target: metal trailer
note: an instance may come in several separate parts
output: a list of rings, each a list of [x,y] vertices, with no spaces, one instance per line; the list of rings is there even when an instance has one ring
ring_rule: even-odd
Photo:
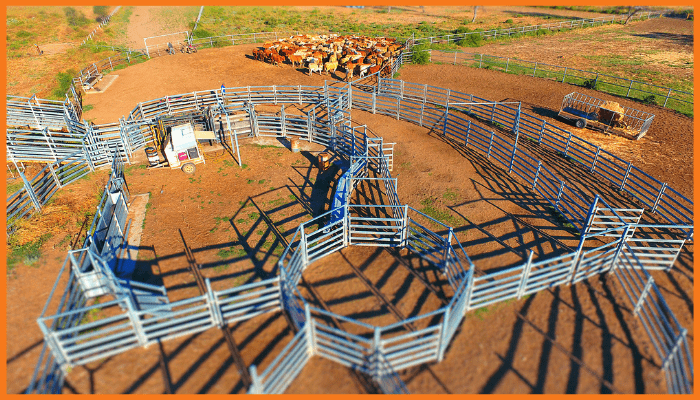
[[[622,106],[624,114],[600,106],[606,101],[581,93],[573,92],[564,97],[558,115],[559,116],[572,120],[577,128],[584,128],[590,125],[600,129],[606,133],[611,132],[632,139],[640,139],[646,134],[652,122],[655,115],[639,110]]]
[[[169,167],[173,169],[179,168],[184,172],[188,174],[193,174],[196,168],[195,164],[205,163],[204,156],[200,148],[195,135],[194,127],[189,123],[172,127],[169,136],[162,149]]]

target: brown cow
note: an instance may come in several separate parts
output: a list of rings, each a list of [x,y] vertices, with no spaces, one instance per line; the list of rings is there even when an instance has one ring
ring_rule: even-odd
[[[284,57],[275,52],[274,52],[270,54],[270,59],[272,64],[278,66],[279,64],[284,62]]]
[[[292,65],[292,67],[294,67],[296,62],[300,68],[302,65],[303,57],[302,55],[290,54],[291,55],[287,55],[287,59]]]

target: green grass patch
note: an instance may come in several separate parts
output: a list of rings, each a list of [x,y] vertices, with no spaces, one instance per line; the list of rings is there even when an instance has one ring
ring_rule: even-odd
[[[217,256],[223,259],[227,259],[237,257],[242,257],[246,255],[247,253],[244,249],[232,246],[226,249],[221,249],[217,252]]]
[[[17,245],[13,236],[8,237],[8,241],[7,268],[8,272],[14,269],[17,265],[21,263],[25,265],[32,265],[41,258],[41,247],[46,241],[52,237],[52,233],[45,233],[34,241],[21,245]]]
[[[450,201],[454,201],[457,200],[458,196],[458,194],[450,189],[449,189],[442,195],[443,199]]]
[[[7,194],[8,197],[13,194],[19,190],[23,187],[24,187],[24,183],[20,180],[19,182],[8,184],[6,188]]]
[[[419,211],[428,216],[449,226],[458,226],[460,223],[459,219],[453,216],[449,211],[439,208],[435,203],[435,199],[431,198],[427,198],[423,200],[419,203],[423,206]]]

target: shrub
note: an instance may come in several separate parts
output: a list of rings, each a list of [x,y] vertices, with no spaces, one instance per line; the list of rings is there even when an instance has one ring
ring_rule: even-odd
[[[504,22],[507,23],[511,24],[513,23],[513,19],[508,19]]]
[[[71,69],[65,72],[59,72],[56,76],[56,80],[58,87],[54,89],[53,94],[55,98],[63,98],[68,91],[72,82],[73,77],[77,75],[76,71]]]
[[[549,34],[551,32],[547,29],[539,29],[536,31],[536,35],[539,36],[541,36]]]
[[[97,21],[102,22],[108,16],[108,12],[109,6],[93,6],[93,13],[97,16],[96,19]]]
[[[457,42],[457,45],[463,47],[479,47],[483,45],[483,40],[480,34],[472,34],[465,36],[465,38]]]
[[[424,46],[415,46],[413,49],[413,53],[411,57],[411,61],[415,64],[428,64],[430,61],[430,55]]]
[[[30,32],[23,30],[21,30],[15,33],[18,38],[25,38],[34,36],[34,34]]]
[[[71,7],[64,7],[63,11],[65,15],[69,26],[74,27],[78,27],[86,25],[92,22],[85,17],[82,13]]]
[[[597,80],[595,79],[590,79],[585,81],[584,81],[582,85],[585,88],[597,90],[597,85],[598,87]]]
[[[651,94],[647,96],[645,96],[642,100],[642,101],[644,104],[653,105],[658,105],[657,100],[655,95]]]
[[[197,30],[193,33],[193,37],[196,38],[205,38],[214,36],[214,34],[206,30],[199,28],[201,29]]]
[[[213,41],[213,47],[218,48],[227,46],[232,44],[233,43],[229,40],[225,38],[218,38]]]

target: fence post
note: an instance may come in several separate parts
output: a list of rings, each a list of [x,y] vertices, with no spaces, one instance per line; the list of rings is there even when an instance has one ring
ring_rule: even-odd
[[[136,313],[133,307],[131,297],[127,297],[124,302],[126,303],[127,313],[132,326],[134,328],[137,339],[140,345],[146,347],[148,343],[147,342],[147,338],[143,330],[140,319]]]
[[[669,99],[671,95],[672,90],[673,89],[669,88],[666,98],[664,102],[663,107],[665,108]]]
[[[493,124],[494,121],[495,111],[496,102],[495,101],[492,105],[492,109],[490,122]]]
[[[508,72],[509,64],[509,58],[507,58],[506,68],[505,72],[507,73]]]
[[[567,286],[572,284],[576,275],[581,259],[581,255],[584,244],[586,239],[585,235],[581,235],[580,241],[574,256],[571,263],[571,267],[568,273],[569,278],[567,283]]]
[[[630,80],[630,82],[627,93],[626,92],[626,97],[630,97],[629,96],[631,89],[633,81],[634,80]]]
[[[263,394],[263,392],[262,383],[260,378],[257,373],[256,367],[255,365],[251,365],[249,369],[249,372],[252,380],[251,387],[249,390],[249,393],[254,394]]]
[[[623,179],[621,183],[620,190],[620,191],[624,190],[625,185],[632,167],[632,165],[631,160],[629,163],[628,161],[628,166]]]
[[[480,57],[479,68],[482,68],[483,54],[480,54]]]
[[[442,136],[445,137],[446,131],[446,126],[449,113],[448,108],[445,108],[444,116],[443,127]]]
[[[348,204],[345,204],[343,207],[343,247],[348,247],[350,244],[349,232],[350,226]]]
[[[307,351],[309,356],[313,356],[316,352],[316,346],[315,331],[313,327],[313,322],[310,315],[310,309],[308,303],[304,303],[304,308],[305,316],[306,320],[304,328],[306,330],[307,340]]]
[[[645,299],[649,293],[654,283],[654,280],[652,276],[649,276],[648,279],[647,283],[645,285],[633,310],[633,315],[636,317]]]
[[[284,104],[282,104],[281,107],[281,120],[280,118],[281,124],[281,133],[283,137],[286,137],[285,118],[285,111]]]
[[[560,82],[564,83],[565,81],[567,71],[568,67],[565,67],[564,73],[562,79],[562,81]]]
[[[306,238],[305,229],[304,224],[301,224],[300,227],[300,240],[302,247],[302,259],[304,268],[308,266],[308,256]]]
[[[630,227],[631,226],[627,225],[624,230],[619,240],[619,244],[612,260],[610,269],[613,274],[615,271],[617,262],[620,254],[624,245],[626,245],[626,240],[629,229],[630,231]]]
[[[529,275],[531,268],[534,251],[530,250],[529,256],[523,271],[519,287],[517,293],[517,299],[521,299],[526,287]]]
[[[24,187],[34,206],[37,211],[41,211],[41,204],[37,198],[32,186],[31,185],[22,172],[18,170],[19,173],[24,183]]]
[[[219,307],[218,300],[214,292],[211,287],[210,279],[206,277],[205,281],[207,290],[206,298],[207,296],[207,301],[213,321],[216,325],[220,327],[224,326],[224,321]]]
[[[532,189],[534,191],[536,187],[537,182],[542,164],[541,161],[538,161],[538,165],[533,182]]]
[[[597,146],[596,151],[596,153],[591,167],[590,172],[594,172],[596,166],[600,151],[600,146]]]
[[[515,155],[517,150],[517,146],[519,138],[519,123],[521,108],[521,103],[519,103],[515,118],[513,129],[514,132],[516,136],[515,139],[513,147],[513,151],[511,156],[511,160],[508,173],[510,174],[511,173],[513,168]]]
[[[396,120],[399,120],[400,116],[400,109],[401,97],[397,98],[396,118]]]
[[[438,351],[437,362],[442,362],[446,348],[448,344],[447,339],[448,324],[450,315],[450,308],[445,306],[445,313],[444,311],[443,321],[440,334],[438,341]]]
[[[597,204],[600,199],[600,197],[597,193],[588,211],[585,222],[583,227],[584,229],[582,236],[588,234],[589,232],[590,225],[597,208]]]
[[[372,114],[376,114],[376,92],[373,91],[372,94]]]
[[[487,153],[487,158],[490,158],[490,155],[493,142],[494,137],[494,133],[495,132],[491,131],[491,136]]]
[[[547,123],[545,122],[547,121],[543,121],[542,124],[540,132],[538,139],[538,144],[541,144],[543,135],[544,135],[545,128]]]
[[[564,153],[564,157],[567,157],[568,153],[568,150],[571,142],[572,136],[573,135],[570,131],[568,139],[566,143]]]
[[[537,66],[537,62],[535,62],[535,66],[533,72],[533,77],[535,77],[536,73]]]
[[[557,196],[556,203],[555,203],[557,211],[559,211],[559,204],[561,196],[563,193],[563,192],[565,185],[564,181],[560,179],[560,187]]]
[[[370,366],[371,375],[375,380],[379,381],[379,357],[378,355],[381,351],[381,332],[380,327],[375,327],[374,332],[372,348],[373,348],[372,354],[370,362],[371,368]]]
[[[59,189],[62,188],[61,182],[60,181],[55,173],[55,171],[52,164],[48,164],[49,169]]]
[[[471,119],[470,121],[469,119],[467,128],[465,132],[466,134],[465,143],[465,147],[468,147],[468,142],[471,126]]]
[[[668,185],[664,182],[657,196],[652,209],[652,213],[655,213],[657,208],[664,193],[667,186]]]
[[[407,203],[404,207],[403,225],[402,230],[402,247],[406,247],[408,244],[408,227],[409,223],[408,212],[408,207]]]

